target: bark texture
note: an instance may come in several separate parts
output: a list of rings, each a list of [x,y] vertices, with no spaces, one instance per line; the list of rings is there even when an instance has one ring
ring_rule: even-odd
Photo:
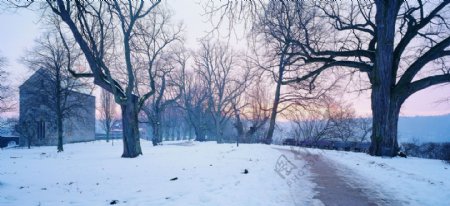
[[[123,152],[122,157],[127,158],[133,158],[143,154],[140,145],[140,137],[138,123],[138,115],[139,111],[138,104],[138,97],[132,94],[131,98],[127,99],[125,104],[121,105],[122,113],[123,140],[123,145],[124,149]]]
[[[396,105],[392,100],[392,90],[395,83],[395,77],[393,71],[393,59],[395,28],[395,24],[398,8],[396,8],[398,5],[396,1],[383,1],[376,1],[377,11],[375,18],[377,26],[376,37],[377,35],[377,43],[375,67],[370,75],[371,79],[372,89],[371,99],[373,116],[373,124],[371,140],[371,145],[369,151],[370,155],[383,156],[394,156],[398,153],[397,132],[397,121],[393,121],[398,118],[399,109],[392,107]]]

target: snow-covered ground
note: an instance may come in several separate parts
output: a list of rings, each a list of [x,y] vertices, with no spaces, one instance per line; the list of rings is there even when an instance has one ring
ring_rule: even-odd
[[[144,155],[134,159],[126,159],[120,158],[122,147],[120,141],[116,141],[114,146],[103,141],[73,144],[66,144],[64,153],[57,153],[55,147],[37,147],[30,149],[12,149],[0,150],[0,205],[108,205],[115,200],[121,205],[282,205],[313,205],[314,185],[310,182],[307,174],[297,180],[296,184],[289,186],[284,178],[277,174],[274,169],[281,152],[265,145],[242,145],[236,149],[236,145],[226,144],[187,142],[183,143],[166,143],[162,146],[153,147],[150,142],[142,140],[142,146]],[[248,174],[244,174],[245,169],[249,170]],[[303,164],[300,160],[294,164]],[[172,177],[178,180],[171,181]]]
[[[153,147],[150,142],[142,140],[143,156],[132,159],[120,158],[122,147],[120,141],[115,141],[115,145],[101,141],[65,145],[65,152],[57,153],[55,147],[37,147],[30,149],[13,148],[0,150],[0,205],[109,205],[113,203],[124,205],[242,205],[248,206],[259,205],[323,205],[320,201],[314,198],[317,193],[313,176],[303,160],[295,157],[295,153],[289,152],[290,147],[241,144],[239,148],[232,144],[225,144],[189,142],[165,142],[163,146]],[[377,194],[368,194],[394,199],[403,205],[450,205],[450,165],[440,161],[415,158],[381,158],[359,153],[306,149],[299,150],[321,155],[322,159],[335,165],[339,174],[344,175],[349,182],[357,182],[374,191]]]

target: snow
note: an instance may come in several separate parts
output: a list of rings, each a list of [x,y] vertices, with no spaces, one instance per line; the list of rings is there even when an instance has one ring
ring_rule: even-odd
[[[435,206],[442,205],[450,205],[450,164],[443,161],[410,157],[406,158],[397,157],[393,158],[383,158],[370,156],[366,154],[360,153],[327,150],[309,149],[312,153],[317,153],[322,155],[335,165],[341,175],[345,176],[350,181],[357,181],[365,183],[367,188],[378,188],[380,193],[376,195],[389,197],[390,196],[397,200],[403,205],[431,205]]]
[[[254,144],[241,144],[238,148],[233,144],[218,144],[214,142],[201,143],[195,142],[165,142],[163,146],[153,147],[151,143],[142,139],[143,156],[132,159],[120,158],[122,147],[121,141],[114,141],[114,146],[104,141],[72,144],[66,144],[64,153],[57,153],[55,147],[13,148],[0,150],[0,205],[108,205],[116,199],[118,205],[243,205],[247,206],[260,205],[323,205],[320,200],[314,199],[317,189],[311,173],[303,160],[295,157],[294,153],[289,152],[290,147]],[[375,196],[398,201],[399,205],[450,205],[450,165],[441,161],[416,158],[388,158],[372,157],[363,153],[310,149],[301,150],[318,154],[335,166],[336,170],[350,183],[354,182],[361,183],[373,191]],[[290,164],[295,165],[290,168],[285,166]],[[248,169],[248,174],[244,174],[244,169]]]
[[[195,142],[171,142],[154,148],[150,142],[142,140],[142,146],[144,155],[133,159],[120,158],[122,148],[121,141],[115,141],[113,146],[105,141],[71,144],[66,144],[64,153],[57,153],[55,147],[35,147],[31,149],[6,149],[0,151],[0,205],[108,205],[114,200],[123,205],[312,205],[320,205],[320,201],[314,199],[314,185],[310,180],[308,172],[295,180],[295,184],[287,184],[287,180],[279,175],[274,169],[281,152],[266,145],[249,145],[243,144],[238,147],[231,144],[201,143]],[[295,160],[298,165],[304,164],[299,160]],[[248,169],[248,174],[243,174],[244,169]],[[177,180],[169,181],[176,176]]]

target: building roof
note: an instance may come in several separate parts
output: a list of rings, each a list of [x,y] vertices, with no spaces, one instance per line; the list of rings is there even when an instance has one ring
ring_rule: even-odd
[[[45,79],[50,80],[51,80],[51,75],[52,75],[49,70],[44,68],[41,68],[36,71],[26,80],[22,83],[19,87],[20,90],[33,82],[34,83],[37,80],[45,78]],[[83,95],[90,96],[95,98],[96,97],[87,92],[78,91],[74,90],[71,90],[71,92]],[[35,81],[33,81],[34,79]]]

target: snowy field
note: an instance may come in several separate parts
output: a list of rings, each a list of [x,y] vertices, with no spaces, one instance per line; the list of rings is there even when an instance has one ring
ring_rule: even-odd
[[[242,145],[237,148],[233,145],[229,144],[203,143],[191,142],[181,144],[167,143],[163,146],[153,147],[151,143],[143,140],[142,147],[144,155],[134,159],[126,159],[120,158],[122,147],[118,140],[114,146],[103,141],[65,145],[65,152],[56,154],[56,147],[37,147],[30,149],[8,149],[0,151],[0,205],[108,205],[115,203],[122,205],[281,205],[312,205],[313,189],[314,185],[308,180],[307,175],[299,181],[297,186],[289,186],[284,179],[275,172],[274,168],[280,152],[265,145]],[[244,174],[246,168],[248,173]]]
[[[311,172],[306,169],[304,161],[295,157],[294,153],[281,151],[275,148],[291,149],[283,146],[251,145],[241,144],[239,148],[231,144],[187,142],[170,142],[154,148],[149,141],[142,140],[143,156],[132,159],[121,159],[122,146],[118,140],[112,145],[103,141],[65,145],[65,152],[57,153],[55,147],[37,147],[30,149],[19,149],[15,148],[0,150],[0,205],[108,205],[112,204],[123,205],[242,205],[248,206],[259,205],[323,205],[320,201],[314,198],[317,193]],[[415,158],[380,158],[358,153],[303,149],[311,153],[317,154],[337,168],[337,172],[347,178],[349,182],[359,182],[376,191],[378,195],[396,199],[403,205],[450,205],[450,165],[440,161]],[[300,170],[284,176],[276,171],[281,156],[285,157]],[[292,179],[293,174],[302,174]]]

